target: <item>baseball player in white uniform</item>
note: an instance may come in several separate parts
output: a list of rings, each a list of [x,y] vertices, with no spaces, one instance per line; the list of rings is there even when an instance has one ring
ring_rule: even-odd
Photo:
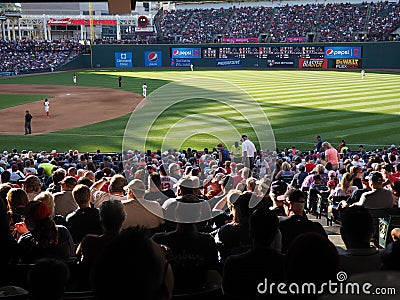
[[[74,73],[73,78],[73,83],[75,87],[77,83],[77,77]]]
[[[146,99],[147,93],[147,86],[145,82],[142,86],[142,91],[143,97],[145,97]]]
[[[50,107],[48,99],[46,98],[44,102],[44,107],[47,118],[49,118],[49,111]]]

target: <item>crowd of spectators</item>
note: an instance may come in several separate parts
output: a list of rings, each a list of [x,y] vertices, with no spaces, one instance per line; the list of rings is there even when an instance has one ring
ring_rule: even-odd
[[[226,299],[254,299],[259,291],[263,281],[294,283],[311,282],[318,285],[331,280],[335,281],[338,270],[345,270],[348,275],[366,274],[371,271],[398,270],[398,230],[393,231],[393,244],[385,253],[372,244],[373,226],[368,208],[398,208],[400,191],[400,147],[393,146],[367,151],[361,146],[351,150],[344,140],[337,148],[318,136],[314,150],[300,151],[294,146],[282,150],[268,151],[257,150],[253,166],[246,159],[240,160],[234,150],[240,145],[218,145],[214,148],[146,151],[130,150],[119,153],[81,153],[77,150],[40,152],[13,149],[0,154],[0,185],[1,269],[18,276],[0,276],[0,286],[19,286],[29,291],[34,299],[47,299],[47,293],[92,290],[96,299],[110,299],[134,290],[139,299],[171,299],[172,295],[195,292],[211,286],[221,286]],[[347,249],[336,248],[320,223],[308,219],[306,212],[313,213],[313,207],[309,205],[309,195],[313,189],[334,196],[346,197],[341,206],[342,237]],[[33,273],[39,269],[46,274],[46,266],[52,272],[59,271],[63,280],[52,282],[52,289],[38,289]],[[242,153],[246,154],[250,140],[243,134]],[[124,269],[131,273],[126,280],[118,276]],[[23,264],[34,264],[35,268],[21,269]],[[358,253],[368,253],[369,264]],[[27,276],[28,284],[24,285],[23,276]]]
[[[399,40],[399,36],[392,38],[390,35],[394,28],[400,27],[400,5],[397,3],[382,2],[378,2],[371,5],[371,14],[367,26],[368,33],[367,36],[369,41],[390,40],[392,39]]]
[[[196,9],[192,11],[191,16],[184,26],[181,32],[181,36],[179,42],[184,43],[211,43],[215,41],[215,36],[224,32],[231,18],[233,12],[232,8],[227,9],[221,8],[219,9]]]
[[[241,7],[234,10],[234,15],[231,19],[224,33],[224,37],[231,38],[258,38],[260,33],[267,32],[268,20],[270,20],[274,10],[270,7],[259,7],[255,10],[250,7]]]
[[[164,11],[164,14],[161,19],[160,23],[160,27],[162,32],[162,36],[167,40],[169,40],[172,42],[177,42],[177,35],[181,33],[183,28],[186,24],[192,15],[192,11],[184,9],[186,10],[176,10]]]
[[[234,7],[227,9],[190,9],[166,11],[160,21],[160,30],[159,35],[172,42],[187,43],[208,43],[218,41],[217,36],[224,38],[258,38],[262,35],[268,35],[267,42],[283,42],[298,41],[299,37],[307,39],[307,33],[312,33],[317,38],[317,42],[383,41],[398,39],[390,34],[400,26],[399,15],[400,3],[386,1],[356,4],[346,3],[308,4],[299,4],[271,7]]]
[[[292,5],[294,6],[287,5],[276,10],[270,25],[269,30],[271,38],[271,42],[286,42],[288,38],[296,38],[301,37],[306,38],[308,33],[314,31],[317,12],[321,9],[322,5],[310,4],[305,5]]]
[[[355,5],[348,3],[342,3],[340,4],[327,4],[321,13],[321,15],[318,21],[318,26],[321,34],[320,41],[323,42],[349,42],[354,41],[358,32],[364,31],[367,20],[367,13],[369,6],[368,4]]]
[[[51,41],[33,40],[22,40],[12,41],[0,40],[0,72],[12,72],[16,74],[25,73],[49,71],[54,71],[65,62],[67,58],[73,58],[79,55],[85,51],[86,47],[77,41],[69,40],[55,40]]]

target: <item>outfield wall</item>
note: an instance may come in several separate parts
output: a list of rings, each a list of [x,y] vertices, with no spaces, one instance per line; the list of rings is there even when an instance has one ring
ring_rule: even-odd
[[[400,69],[400,42],[378,42],[372,43],[299,44],[292,43],[274,44],[253,44],[249,43],[211,44],[160,45],[156,44],[148,45],[92,45],[91,68],[108,68],[113,67],[120,68],[143,67],[188,67],[192,64],[197,67],[243,68],[310,69],[357,69],[361,68],[374,69]]]
[[[61,71],[78,69],[85,68],[90,68],[91,66],[91,60],[90,62],[91,56],[88,54],[84,54],[77,57],[76,57],[71,61],[60,67],[57,71]]]

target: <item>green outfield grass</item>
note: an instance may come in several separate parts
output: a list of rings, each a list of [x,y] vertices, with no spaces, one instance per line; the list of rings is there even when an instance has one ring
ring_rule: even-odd
[[[357,148],[360,143],[369,149],[382,147],[400,143],[400,74],[392,72],[368,72],[363,81],[359,72],[320,71],[236,70],[197,70],[193,72],[185,70],[151,69],[136,69],[132,71],[111,70],[77,71],[78,85],[118,88],[118,76],[123,76],[123,89],[140,94],[143,81],[148,85],[148,95],[158,88],[170,83],[185,85],[184,78],[205,79],[227,82],[226,89],[221,88],[214,90],[213,84],[192,88],[203,91],[204,99],[192,99],[169,107],[151,125],[147,146],[153,150],[161,148],[161,142],[171,127],[184,133],[188,128],[187,123],[179,123],[184,118],[190,115],[193,128],[204,125],[203,133],[183,134],[176,147],[190,147],[200,149],[204,147],[214,147],[222,134],[230,134],[233,140],[237,138],[237,133],[221,133],[215,125],[216,118],[224,119],[241,133],[252,133],[251,123],[271,123],[277,146],[281,149],[295,145],[300,149],[312,149],[317,133],[335,146],[344,138],[351,148]],[[103,151],[121,151],[123,137],[130,114],[116,119],[82,127],[34,136],[12,136],[0,135],[0,143],[4,149],[15,148],[19,149],[46,150],[56,149],[60,151],[75,149],[82,151],[93,151],[99,148]],[[2,83],[72,85],[72,72],[58,73],[0,79],[0,92]],[[262,116],[252,104],[240,103],[245,116],[235,110],[237,93],[232,91],[229,85],[233,85],[247,94],[258,103],[267,117]],[[0,95],[0,108],[27,102],[43,99],[44,95]],[[147,111],[157,111],[163,100],[160,96],[154,101],[149,101]],[[210,100],[215,95],[219,98],[225,98],[228,104]],[[141,133],[140,128],[128,128],[131,131]],[[197,114],[201,114],[201,120],[195,120]]]
[[[19,94],[1,94],[0,92],[0,109],[16,106],[27,103],[36,101],[41,100],[45,98],[51,98],[51,96],[47,95],[33,94],[35,95]]]

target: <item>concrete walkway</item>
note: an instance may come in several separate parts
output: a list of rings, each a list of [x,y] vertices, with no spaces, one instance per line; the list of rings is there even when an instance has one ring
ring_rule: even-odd
[[[340,225],[335,223],[332,224],[332,226],[327,226],[326,216],[325,218],[323,215],[321,219],[317,219],[315,215],[309,214],[307,214],[308,219],[312,221],[315,221],[319,223],[323,226],[325,230],[328,235],[329,240],[336,246],[343,249],[347,249],[346,248],[340,234]]]

